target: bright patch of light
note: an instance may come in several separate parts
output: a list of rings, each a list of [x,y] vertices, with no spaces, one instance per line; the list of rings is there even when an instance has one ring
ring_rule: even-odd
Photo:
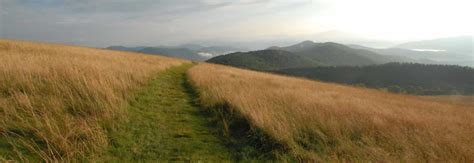
[[[325,3],[329,6],[323,13],[313,14],[313,21],[320,25],[339,30],[346,31],[374,38],[397,40],[422,39],[460,35],[473,34],[474,26],[472,21],[474,1],[470,0],[355,0],[326,0]]]

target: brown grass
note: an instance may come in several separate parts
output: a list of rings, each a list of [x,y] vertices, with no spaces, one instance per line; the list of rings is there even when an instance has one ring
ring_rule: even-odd
[[[416,161],[457,161],[468,162],[474,160],[474,105],[455,105],[451,103],[414,96],[393,94],[375,90],[352,87],[281,76],[209,64],[201,64],[189,70],[188,75],[193,85],[198,88],[202,104],[206,107],[223,106],[224,103],[239,114],[243,116],[255,126],[272,136],[276,141],[286,146],[291,154],[301,160],[326,161]]]
[[[43,160],[61,160],[75,158],[93,154],[108,145],[107,129],[112,127],[116,120],[124,118],[124,109],[133,92],[158,72],[172,66],[179,65],[187,61],[163,57],[145,55],[88,48],[6,40],[0,40],[0,134],[0,138],[11,143],[19,150],[21,145]]]
[[[440,96],[424,96],[422,97],[431,100],[435,100],[439,102],[448,103],[448,104],[464,106],[468,107],[470,106],[474,106],[474,96],[470,96],[452,95],[444,95]]]

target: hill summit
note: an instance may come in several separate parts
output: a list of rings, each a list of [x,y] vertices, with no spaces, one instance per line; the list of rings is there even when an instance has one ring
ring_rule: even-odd
[[[305,67],[328,66],[358,66],[379,64],[393,62],[400,62],[407,61],[399,57],[387,55],[380,55],[374,52],[368,50],[351,48],[345,45],[333,42],[317,43],[308,40],[297,44],[285,47],[272,46],[264,50],[241,53],[234,53],[209,59],[208,62],[229,65],[246,68],[261,70],[271,70],[289,68]]]

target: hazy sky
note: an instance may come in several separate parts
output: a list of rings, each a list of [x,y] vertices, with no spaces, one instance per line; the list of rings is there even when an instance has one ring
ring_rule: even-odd
[[[93,46],[122,45],[154,45],[165,44],[169,45],[194,42],[247,41],[273,40],[290,38],[295,39],[310,39],[316,33],[335,30],[342,31],[370,38],[389,40],[404,40],[421,39],[472,34],[474,28],[472,18],[474,14],[472,0],[0,0],[0,37],[9,38],[67,43]]]

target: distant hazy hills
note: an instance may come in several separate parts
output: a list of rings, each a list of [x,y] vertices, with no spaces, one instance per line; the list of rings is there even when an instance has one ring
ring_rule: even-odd
[[[473,67],[474,63],[470,55],[453,52],[446,50],[441,51],[433,50],[414,50],[399,48],[376,49],[357,45],[345,45],[332,42],[321,43],[317,43],[310,41],[305,41],[297,44],[285,47],[271,47],[264,50],[247,52],[241,52],[218,56],[210,59],[206,62],[228,65],[238,67],[304,77],[307,78],[340,83],[359,85],[402,93],[430,95],[457,94],[470,95],[474,94],[474,69],[456,65],[469,65]]]
[[[408,61],[409,59],[401,57],[387,55],[387,56],[380,55],[374,52],[368,50],[351,48],[345,45],[332,42],[320,43],[315,43],[311,41],[304,41],[304,42],[294,45],[286,47],[271,47],[271,49],[278,49],[288,51],[300,56],[302,56],[312,60],[317,61],[326,65],[338,66],[345,65],[355,66],[377,64],[392,62],[401,62]]]
[[[449,38],[415,42],[403,44],[392,48],[381,49],[373,48],[357,45],[347,45],[350,47],[356,49],[362,49],[371,51],[382,55],[403,57],[412,60],[412,62],[430,64],[441,64],[454,65],[469,66],[474,67],[474,53],[468,50],[473,47],[467,44],[472,44],[472,40],[467,37],[456,37],[454,38]],[[443,45],[442,42],[446,42],[451,45]],[[400,47],[405,47],[411,49],[405,49]]]
[[[114,46],[107,49],[139,52],[150,54],[157,54],[199,61],[208,59],[207,62],[237,67],[283,74],[340,83],[358,85],[372,88],[383,89],[395,92],[426,95],[442,95],[455,94],[470,95],[474,94],[473,79],[474,69],[465,66],[474,67],[474,55],[472,51],[472,37],[452,37],[425,41],[411,42],[388,48],[383,49],[367,47],[353,44],[347,45],[331,42],[318,43],[311,41],[305,41],[289,46],[275,46],[262,50],[243,52],[235,52],[244,50],[236,48],[219,46],[211,46],[207,47],[195,44],[188,44],[175,47],[132,47]]]
[[[210,46],[208,47],[195,44],[187,44],[179,46],[164,46],[150,47],[142,46],[136,47],[114,46],[107,47],[106,49],[115,50],[136,52],[148,54],[154,54],[167,56],[180,58],[192,60],[201,61],[208,59],[212,57],[220,55],[234,52],[243,50],[243,49],[221,46]]]
[[[287,68],[307,67],[324,66],[357,66],[379,64],[391,62],[407,62],[411,60],[403,57],[387,55],[380,55],[374,52],[368,50],[351,48],[345,45],[331,42],[323,43],[315,43],[311,41],[305,41],[298,44],[286,47],[271,47],[265,50],[242,53],[243,52],[219,56],[211,59],[207,62],[215,63],[260,70],[273,70]]]
[[[334,30],[330,30],[332,31],[327,31],[319,33],[317,33],[309,37],[311,41],[312,40],[316,42],[335,42],[343,44],[357,44],[372,47],[390,47],[398,44],[397,42],[387,41],[382,41],[384,40],[370,38],[352,33],[344,31]]]
[[[273,70],[277,69],[290,68],[322,66],[362,66],[395,62],[433,64],[440,64],[457,65],[474,67],[474,57],[472,36],[463,36],[459,37],[454,37],[405,43],[389,48],[381,49],[362,46],[354,44],[346,45],[332,42],[318,43],[310,41],[305,41],[294,45],[283,47],[274,46],[264,50],[245,52],[246,49],[231,47],[239,45],[233,44],[229,46],[204,46],[196,44],[186,44],[178,46],[165,46],[149,47],[143,46],[135,47],[113,46],[106,48],[108,49],[139,52],[149,54],[156,54],[187,59],[200,61],[209,60],[209,62],[261,70]],[[326,35],[333,35],[338,32],[330,32]],[[341,39],[348,37],[341,35]],[[324,39],[323,35],[317,35]]]
[[[310,67],[322,65],[320,63],[292,53],[287,51],[274,49],[268,49],[266,50],[255,51],[247,52],[240,52],[223,55],[212,58],[207,62],[222,64],[257,70],[273,70],[285,68],[289,68]]]
[[[473,36],[458,36],[460,37],[439,38],[440,39],[427,40],[412,42],[405,43],[397,46],[399,48],[409,49],[434,50],[442,50],[455,53],[464,54],[473,54],[473,46],[474,48],[473,40]]]

